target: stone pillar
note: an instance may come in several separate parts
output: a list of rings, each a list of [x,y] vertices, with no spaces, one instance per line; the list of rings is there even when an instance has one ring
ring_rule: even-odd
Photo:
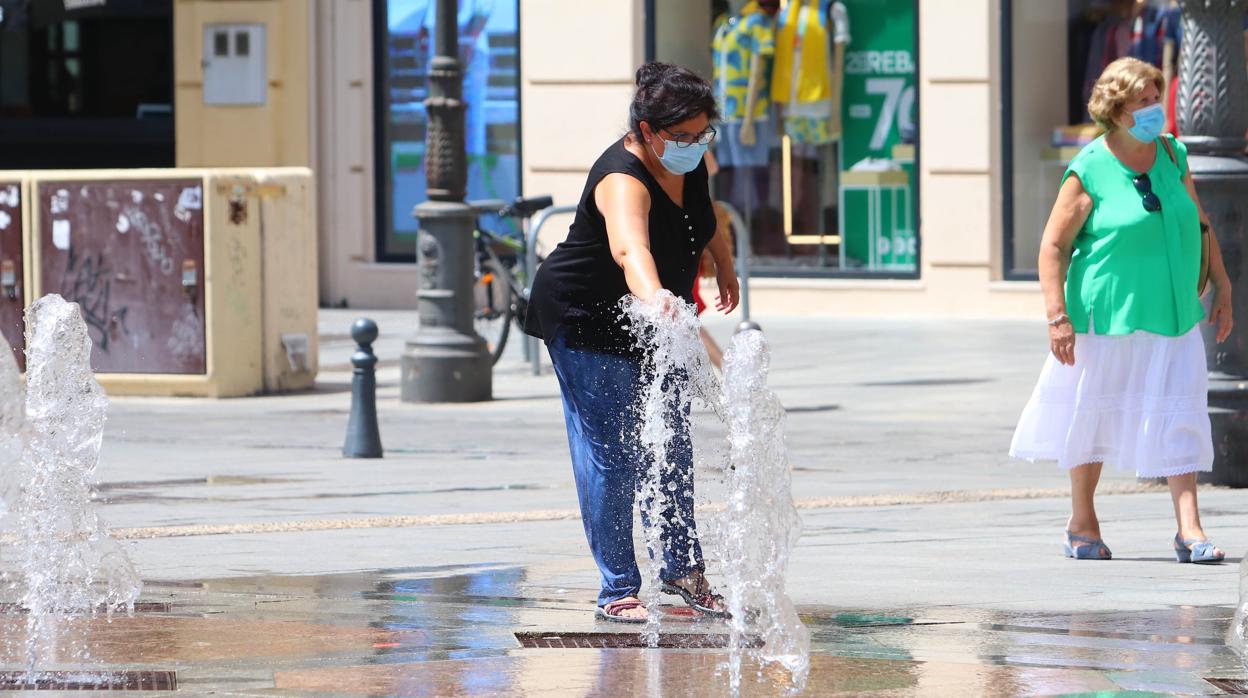
[[[490,400],[492,396],[492,362],[486,343],[473,329],[473,279],[475,211],[464,202],[467,175],[462,74],[458,58],[458,0],[437,0],[435,56],[431,63],[429,96],[425,102],[428,118],[426,149],[427,202],[417,205],[412,213],[420,222],[418,245],[418,309],[420,325],[416,335],[407,341],[402,360],[401,399],[406,402],[466,402]]]
[[[1244,157],[1248,127],[1248,82],[1243,35],[1243,22],[1248,0],[1181,0],[1184,33],[1180,59],[1177,117],[1182,140],[1188,147],[1191,170],[1204,208],[1210,218],[1232,283],[1236,329],[1224,345],[1216,344],[1214,327],[1203,326],[1210,373],[1210,410],[1216,454],[1214,472],[1201,480],[1231,486],[1248,486],[1248,274],[1244,273],[1244,255],[1248,247],[1248,158]]]

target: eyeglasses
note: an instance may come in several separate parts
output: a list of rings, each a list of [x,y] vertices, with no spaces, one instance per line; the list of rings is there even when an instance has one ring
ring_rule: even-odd
[[[1162,204],[1158,196],[1153,192],[1151,181],[1146,173],[1137,176],[1133,179],[1133,183],[1138,192],[1142,195],[1142,203],[1145,210],[1149,212],[1159,212],[1162,208]]]
[[[708,127],[707,129],[697,134],[689,134],[678,132],[673,132],[666,129],[661,129],[668,133],[679,149],[689,147],[695,144],[702,145],[708,145],[712,143],[717,135],[717,130],[713,127]]]

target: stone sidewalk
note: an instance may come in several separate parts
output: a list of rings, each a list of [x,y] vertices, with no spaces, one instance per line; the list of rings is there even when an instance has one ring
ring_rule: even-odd
[[[884,672],[896,679],[923,663],[935,683],[903,681],[881,695],[993,695],[992,682],[1008,678],[1021,694],[1046,695],[1112,689],[1191,693],[1211,675],[1243,675],[1237,659],[1220,642],[1237,599],[1239,554],[1248,546],[1248,519],[1237,491],[1203,488],[1205,525],[1233,558],[1228,565],[1205,567],[1176,564],[1169,551],[1174,525],[1167,493],[1107,469],[1099,509],[1114,562],[1073,562],[1060,555],[1067,478],[1051,464],[1015,463],[1005,455],[1013,426],[1048,349],[1042,323],[759,318],[774,349],[770,384],[788,408],[788,440],[804,534],[791,562],[790,591],[816,633],[820,662],[880,660],[903,662]],[[100,471],[102,515],[127,543],[153,594],[186,608],[213,605],[240,624],[257,620],[245,611],[271,592],[283,607],[315,607],[329,625],[378,624],[377,610],[351,610],[355,600],[397,584],[417,589],[409,600],[500,623],[482,647],[436,635],[438,613],[410,623],[440,649],[420,659],[518,661],[498,671],[534,672],[506,633],[524,629],[559,632],[616,630],[591,619],[597,578],[579,525],[556,382],[552,375],[530,376],[515,339],[495,372],[495,401],[474,405],[413,405],[398,402],[398,360],[413,314],[322,311],[322,373],[316,392],[230,400],[114,398]],[[386,459],[373,461],[340,458],[349,402],[350,321],[370,314],[381,326],[378,406]],[[701,499],[714,500],[718,452],[704,447],[698,459]],[[396,687],[397,677],[350,670],[376,693],[430,694]],[[601,676],[566,686],[571,695],[594,695]],[[699,414],[697,443],[715,443],[716,428]],[[297,692],[356,694],[307,679]],[[962,671],[977,688],[963,692],[943,679]],[[563,695],[554,677],[542,692],[540,680],[525,695]],[[726,343],[733,321],[709,320],[712,332]],[[263,693],[288,695],[261,669]],[[850,685],[827,683],[830,693],[860,694]],[[904,623],[843,621],[858,617],[906,619]],[[329,661],[343,672],[365,659]]]

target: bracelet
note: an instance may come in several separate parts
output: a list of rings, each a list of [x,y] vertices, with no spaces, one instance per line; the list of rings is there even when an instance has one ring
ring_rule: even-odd
[[[1065,313],[1061,313],[1052,319],[1047,321],[1047,325],[1055,327],[1061,324],[1070,320],[1069,316]]]

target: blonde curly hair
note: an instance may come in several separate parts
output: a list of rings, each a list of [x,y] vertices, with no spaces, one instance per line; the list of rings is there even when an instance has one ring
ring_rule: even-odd
[[[1127,57],[1116,60],[1107,66],[1094,85],[1088,105],[1088,112],[1099,127],[1108,133],[1118,128],[1115,120],[1122,112],[1125,104],[1136,98],[1151,84],[1157,87],[1159,94],[1165,95],[1164,79],[1160,70],[1151,64],[1133,57]]]

